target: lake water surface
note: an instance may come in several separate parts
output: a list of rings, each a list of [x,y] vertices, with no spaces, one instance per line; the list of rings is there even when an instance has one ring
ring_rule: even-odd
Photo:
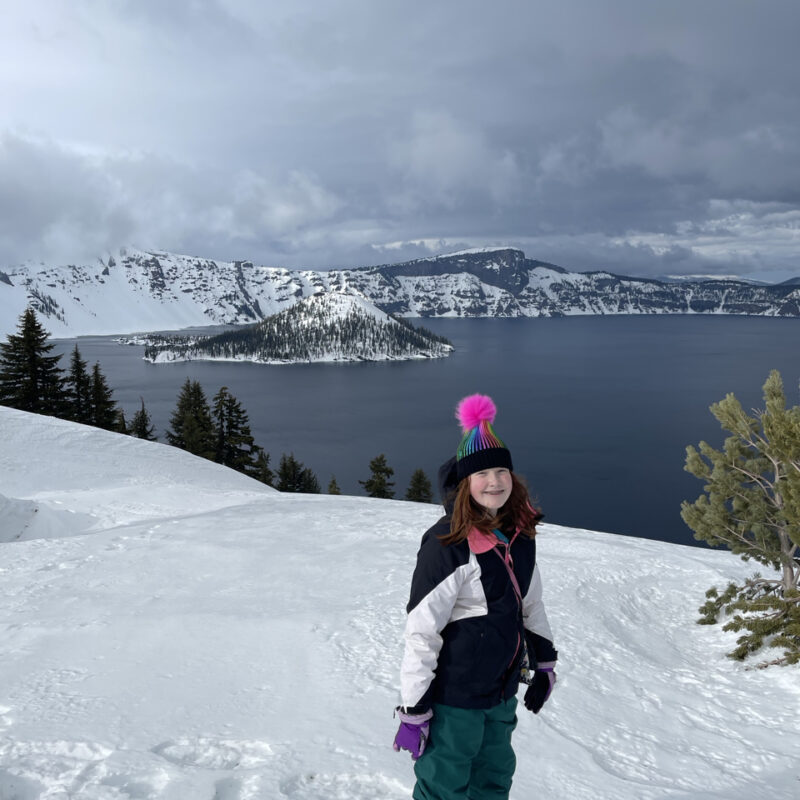
[[[453,415],[456,402],[468,392],[489,393],[499,406],[495,429],[511,450],[516,470],[525,476],[549,522],[693,545],[694,541],[679,515],[680,501],[699,496],[703,484],[683,470],[686,445],[704,439],[719,447],[724,435],[707,406],[733,391],[748,410],[761,404],[761,389],[770,369],[781,370],[789,404],[797,404],[800,369],[800,320],[712,316],[612,316],[547,319],[444,319],[423,321],[424,326],[451,339],[457,349],[450,358],[417,362],[272,366],[205,362],[151,365],[142,360],[143,347],[118,345],[108,337],[81,337],[77,344],[90,365],[98,360],[129,420],[143,397],[162,440],[181,385],[188,376],[201,382],[210,398],[225,384],[249,413],[255,441],[265,447],[276,467],[282,452],[291,452],[316,473],[324,490],[333,474],[344,493],[363,494],[357,480],[368,478],[370,459],[382,452],[395,472],[397,497],[403,497],[413,470],[421,466],[434,481],[438,465],[454,452],[461,436]],[[69,352],[75,340],[60,340],[56,351]]]

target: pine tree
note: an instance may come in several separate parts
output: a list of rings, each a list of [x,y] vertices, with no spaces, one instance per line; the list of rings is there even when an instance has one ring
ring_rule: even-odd
[[[213,428],[208,427],[208,421],[203,414],[199,417],[188,411],[182,421],[183,449],[193,454],[213,461],[215,456]]]
[[[321,488],[318,480],[316,476],[310,468],[304,468],[301,473],[300,480],[300,487],[299,491],[303,493],[313,493],[317,494],[321,492]]]
[[[216,449],[215,433],[210,411],[205,394],[200,383],[187,378],[181,389],[175,409],[170,419],[170,429],[165,432],[168,443],[210,460],[214,460]]]
[[[284,453],[281,457],[277,473],[277,490],[284,492],[300,492],[301,476],[303,467],[301,463],[296,460],[292,453],[288,455]]]
[[[433,499],[433,492],[431,483],[425,473],[422,469],[417,469],[412,475],[408,489],[405,496],[405,500],[424,503],[431,503]]]
[[[48,343],[48,335],[37,319],[34,310],[29,307],[20,317],[17,334],[9,334],[6,343],[0,343],[0,404],[27,411],[56,416],[65,416],[67,409],[61,369],[58,365],[60,357],[48,355],[55,345]]]
[[[256,469],[257,449],[250,431],[248,416],[237,399],[223,386],[214,398],[212,413],[216,438],[215,461],[238,471],[250,474]]]
[[[389,480],[395,471],[387,465],[385,455],[381,454],[370,461],[369,465],[371,472],[370,478],[365,481],[358,481],[365,489],[369,497],[382,498],[388,499],[394,497],[394,483]]]
[[[270,457],[262,448],[258,448],[258,453],[256,458],[254,471],[250,472],[251,476],[265,484],[270,486],[274,486],[275,475],[269,465]]]
[[[122,408],[117,408],[115,416],[115,424],[113,430],[122,434],[127,435],[129,434],[129,430],[125,416]]]
[[[334,475],[332,475],[326,492],[330,495],[341,495],[341,491],[339,486]]]
[[[144,400],[140,397],[141,403],[141,407],[134,415],[129,430],[131,436],[149,441],[157,441],[154,432],[155,429],[149,413],[145,407]]]
[[[686,470],[705,482],[704,492],[695,503],[682,503],[682,517],[698,538],[714,547],[725,546],[746,560],[752,559],[769,568],[772,573],[768,578],[757,574],[740,585],[731,583],[721,595],[715,586],[706,593],[707,601],[701,608],[701,623],[714,624],[722,614],[732,615],[723,629],[743,632],[730,656],[741,661],[765,645],[784,648],[784,656],[771,663],[798,663],[800,655],[800,406],[787,409],[780,373],[772,371],[763,387],[765,408],[747,415],[733,393],[711,407],[711,412],[729,433],[722,452],[701,441],[698,449],[687,447]]]
[[[320,493],[320,487],[317,479],[313,472],[296,459],[293,454],[287,455],[283,453],[281,458],[277,474],[277,490],[284,492],[311,493]]]
[[[87,369],[87,362],[81,358],[79,349],[76,343],[71,355],[69,368],[64,379],[64,384],[67,408],[66,413],[67,418],[73,421],[89,425],[93,424],[92,419],[91,390],[91,379]]]
[[[119,430],[119,416],[117,407],[112,395],[112,391],[108,386],[105,378],[100,369],[99,362],[96,362],[92,370],[89,387],[90,415],[91,425],[107,430]]]

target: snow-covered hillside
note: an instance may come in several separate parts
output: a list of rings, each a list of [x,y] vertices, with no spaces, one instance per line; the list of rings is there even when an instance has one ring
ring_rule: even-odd
[[[167,330],[224,323],[239,324],[255,322],[289,307],[305,297],[324,292],[352,293],[395,315],[413,317],[527,317],[598,314],[683,313],[748,314],[775,316],[800,316],[800,288],[791,285],[757,286],[734,280],[677,283],[620,276],[604,271],[574,273],[552,264],[527,258],[522,251],[512,248],[470,250],[390,265],[325,271],[299,270],[255,265],[248,261],[225,262],[171,253],[123,248],[118,253],[105,255],[92,264],[0,266],[0,336],[11,332],[28,303],[43,317],[48,330],[57,337]]]
[[[0,407],[0,504],[3,656],[0,660],[0,799],[5,800],[335,800],[409,799],[413,779],[410,759],[391,750],[405,601],[420,534],[440,514],[437,507],[365,498],[285,495],[176,449]],[[511,798],[567,800],[750,800],[754,797],[796,800],[800,789],[800,668],[748,671],[724,657],[733,636],[692,623],[705,588],[750,571],[730,554],[544,524],[538,545],[546,596],[561,658],[555,695],[538,717],[521,709],[515,741],[519,764]],[[47,526],[29,522],[34,515],[47,515]]]

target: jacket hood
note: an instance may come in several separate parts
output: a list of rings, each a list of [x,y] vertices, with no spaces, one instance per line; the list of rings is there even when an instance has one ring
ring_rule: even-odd
[[[454,455],[440,467],[438,473],[438,485],[441,501],[446,513],[450,514],[453,510],[456,491],[459,483],[459,479],[457,473],[457,460]]]

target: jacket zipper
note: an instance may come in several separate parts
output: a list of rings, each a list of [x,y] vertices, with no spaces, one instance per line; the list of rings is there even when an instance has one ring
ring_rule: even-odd
[[[503,686],[505,684],[511,669],[515,662],[520,649],[521,639],[520,632],[518,626],[517,633],[517,641],[513,655],[506,669],[503,679]],[[503,556],[497,551],[503,560],[504,564],[509,572],[509,578],[511,578],[511,573],[513,569],[513,563],[510,559],[510,547],[516,537],[515,535],[508,544],[503,543],[507,554]],[[521,598],[512,580],[512,589],[518,604],[518,622],[522,612],[522,603]]]

